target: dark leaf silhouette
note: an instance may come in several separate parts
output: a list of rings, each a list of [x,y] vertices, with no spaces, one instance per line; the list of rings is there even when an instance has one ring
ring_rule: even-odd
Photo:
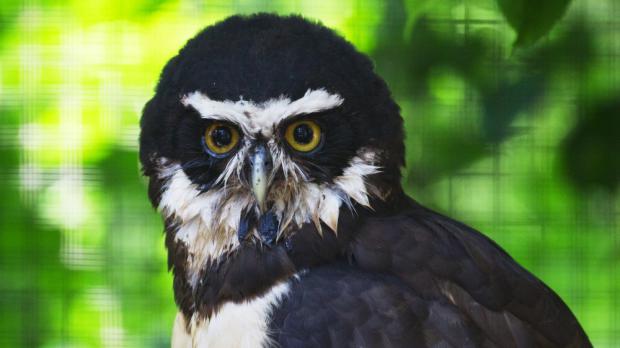
[[[517,33],[517,38],[513,45],[516,47],[522,47],[527,46],[535,42],[550,31],[552,28],[564,14],[571,0],[546,0],[542,1],[530,0],[497,0],[499,6],[503,14],[511,26]]]
[[[544,91],[545,81],[543,74],[532,74],[534,75],[524,76],[516,82],[512,83],[504,81],[500,86],[483,94],[483,108],[484,112],[482,126],[483,133],[487,140],[494,143],[498,143],[502,141],[512,134],[510,127],[511,124],[519,114],[533,106],[541,97]]]
[[[582,188],[602,188],[612,190],[617,189],[620,178],[620,94],[610,101],[604,101],[592,107],[586,108],[582,113],[577,124],[567,137],[563,147],[563,157],[565,170],[570,179]]]

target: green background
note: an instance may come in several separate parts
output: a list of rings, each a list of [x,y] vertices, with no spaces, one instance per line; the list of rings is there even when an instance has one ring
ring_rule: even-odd
[[[407,129],[407,169],[403,171],[407,191],[421,202],[480,229],[509,251],[517,260],[557,291],[573,310],[597,347],[620,347],[619,197],[616,190],[620,173],[620,4],[617,0],[532,1],[528,0],[366,1],[343,0],[249,1],[3,1],[0,8],[0,347],[167,347],[175,311],[159,216],[149,206],[137,159],[140,109],[151,96],[162,65],[199,29],[235,13],[269,12],[300,13],[332,27],[373,58],[401,106]]]

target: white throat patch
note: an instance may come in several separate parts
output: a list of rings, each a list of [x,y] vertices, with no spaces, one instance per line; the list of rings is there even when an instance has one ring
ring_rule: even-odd
[[[206,95],[198,91],[190,93],[181,99],[183,105],[192,107],[200,114],[202,118],[227,121],[238,125],[248,136],[261,134],[268,138],[272,136],[279,123],[286,119],[297,115],[314,113],[335,108],[343,103],[343,99],[337,94],[331,94],[323,89],[313,90],[309,89],[301,98],[293,101],[284,96],[257,104],[251,101],[247,101],[242,98],[238,101],[226,100],[222,101],[212,100]]]

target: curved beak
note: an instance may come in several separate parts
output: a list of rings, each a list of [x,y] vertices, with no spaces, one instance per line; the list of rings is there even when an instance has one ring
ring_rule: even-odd
[[[264,211],[264,206],[267,193],[269,176],[272,170],[272,160],[269,152],[264,144],[258,144],[250,153],[249,157],[250,167],[250,182],[253,192],[261,210]]]

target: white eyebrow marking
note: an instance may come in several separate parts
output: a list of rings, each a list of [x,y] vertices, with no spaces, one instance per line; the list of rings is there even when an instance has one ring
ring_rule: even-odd
[[[314,90],[310,89],[300,98],[293,101],[283,95],[278,98],[268,100],[259,104],[245,100],[241,97],[239,101],[224,100],[220,101],[210,99],[207,95],[197,91],[192,92],[182,97],[181,102],[186,106],[190,106],[200,113],[202,118],[232,122],[240,126],[247,135],[254,135],[260,133],[268,137],[272,135],[274,129],[284,120],[290,117],[302,114],[308,114],[331,109],[340,106],[344,100],[340,95],[330,93],[323,89]]]

